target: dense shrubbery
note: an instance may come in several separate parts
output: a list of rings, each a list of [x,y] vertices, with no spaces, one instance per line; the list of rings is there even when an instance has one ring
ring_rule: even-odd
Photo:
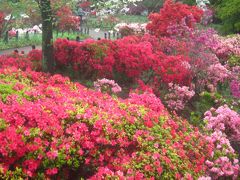
[[[195,127],[194,131],[186,120],[170,116],[166,111],[160,100],[154,94],[131,94],[129,99],[124,100],[112,98],[108,95],[86,89],[79,84],[71,83],[69,79],[58,75],[50,76],[45,74],[28,71],[23,72],[16,69],[1,69],[1,87],[0,120],[1,164],[1,173],[2,178],[12,177],[16,178],[25,177],[71,177],[71,172],[78,172],[80,177],[99,177],[103,176],[122,177],[161,177],[165,178],[198,177],[202,175],[206,167],[204,163],[210,156],[213,147],[199,132]]]
[[[211,29],[198,29],[193,20],[186,18],[196,13],[197,21],[202,12],[194,7],[168,1],[164,6],[171,11],[163,11],[151,18],[170,17],[173,12],[179,12],[179,20],[171,19],[172,23],[168,24],[162,22],[155,27],[149,29],[151,33],[140,36],[128,36],[122,39],[114,40],[87,40],[81,43],[64,39],[58,39],[55,43],[55,57],[56,69],[63,71],[71,69],[83,79],[90,81],[94,84],[95,90],[87,89],[81,85],[59,75],[50,75],[31,71],[41,69],[41,51],[32,51],[26,56],[13,55],[0,57],[0,144],[0,177],[4,179],[11,178],[17,179],[31,177],[43,179],[50,178],[60,178],[71,179],[75,177],[95,179],[125,179],[142,179],[146,178],[157,179],[228,179],[237,179],[239,174],[239,162],[231,143],[238,143],[239,139],[240,118],[239,114],[240,78],[240,70],[238,60],[240,55],[239,36],[227,37],[223,38]],[[130,92],[125,99],[118,98],[116,94],[127,87]],[[159,31],[162,27],[167,31],[163,33]],[[129,90],[136,85],[138,89]],[[192,126],[189,122],[203,129]],[[113,81],[101,78],[115,79]],[[118,85],[119,81],[123,88]]]

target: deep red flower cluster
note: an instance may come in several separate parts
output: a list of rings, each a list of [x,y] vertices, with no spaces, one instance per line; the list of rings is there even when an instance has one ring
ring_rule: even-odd
[[[40,50],[35,49],[35,50],[30,51],[27,56],[28,60],[30,60],[30,61],[32,64],[32,69],[39,70],[41,70],[42,66],[42,51]]]
[[[0,68],[13,67],[19,68],[23,70],[29,69],[36,70],[41,70],[42,51],[40,50],[31,50],[27,55],[17,54],[19,53],[14,53],[10,55],[4,55],[0,56]]]
[[[160,100],[155,95],[146,93],[141,95],[132,94],[129,99],[124,100],[112,97],[106,94],[89,90],[77,83],[73,83],[67,78],[57,75],[52,76],[28,70],[24,72],[14,69],[0,69],[0,151],[0,177],[4,179],[19,178],[60,178],[71,179],[73,174],[83,178],[98,179],[98,177],[115,177],[131,179],[138,178],[153,178],[180,179],[184,177],[196,178],[203,175],[206,167],[204,163],[212,152],[212,144],[205,140],[197,129],[193,129],[186,120],[169,116]]]
[[[195,23],[201,21],[201,18],[204,12],[195,6],[191,6],[177,2],[176,3],[171,0],[166,0],[164,4],[159,13],[156,13],[150,14],[149,18],[150,22],[147,26],[147,29],[153,34],[159,37],[160,36],[164,36],[169,35],[167,31],[169,26],[174,25],[181,23],[182,19],[186,18],[186,22],[187,26],[191,28],[194,27]]]
[[[89,79],[99,77],[97,78],[106,77],[112,77],[113,66],[115,62],[113,55],[113,51],[114,49],[113,44],[109,41],[105,40],[97,41],[91,40],[87,40],[81,43],[73,41],[69,41],[65,39],[57,39],[54,45],[55,49],[55,60],[58,66],[62,67],[71,66],[73,70],[80,72],[82,76]]]
[[[111,78],[116,76],[116,74],[121,74],[121,77],[126,77],[132,79],[141,79],[142,75],[152,71],[153,75],[151,78],[155,77],[157,83],[163,82],[166,83],[172,82],[180,84],[189,84],[191,81],[191,72],[188,66],[189,59],[182,55],[168,55],[168,53],[163,53],[164,48],[161,48],[161,43],[155,37],[148,35],[142,37],[134,36],[130,36],[120,39],[114,41],[106,40],[95,41],[91,40],[80,43],[63,39],[58,39],[55,43],[55,59],[58,66],[71,66],[75,71],[79,71],[82,76],[94,78],[93,79],[105,77]]]

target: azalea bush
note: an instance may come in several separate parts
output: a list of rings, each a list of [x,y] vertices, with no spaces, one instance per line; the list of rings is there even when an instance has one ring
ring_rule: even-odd
[[[211,110],[206,112],[205,115],[205,120],[207,120],[207,128],[211,130],[217,131],[221,131],[225,133],[229,139],[235,141],[239,141],[240,139],[240,115],[236,112],[232,110],[226,105],[224,106],[222,106],[217,109],[212,108]]]
[[[0,173],[1,178],[61,178],[70,179],[74,176],[93,179],[97,177],[142,178],[161,178],[166,179],[173,178],[180,179],[184,177],[189,178],[197,178],[205,174],[205,161],[210,158],[214,150],[212,145],[197,129],[192,127],[186,120],[168,114],[161,102],[154,94],[147,93],[141,94],[131,94],[129,99],[123,100],[95,91],[89,90],[77,83],[72,83],[68,78],[57,75],[52,76],[28,70],[24,72],[13,68],[1,69],[0,79],[1,83],[0,118],[0,141],[2,145],[0,149],[1,156]]]
[[[0,56],[0,68],[13,67],[15,67],[24,70],[29,69],[36,70],[40,71],[41,70],[42,52],[41,50],[32,50],[27,55],[17,54],[19,53],[14,53],[10,55],[6,55]]]
[[[170,0],[166,0],[163,6],[164,7],[160,9],[160,13],[154,13],[149,15],[150,22],[147,26],[147,29],[153,34],[157,36],[168,35],[167,30],[170,25],[175,25],[179,24],[182,20],[183,18],[187,18],[187,23],[186,23],[189,28],[193,28],[196,23],[201,21],[201,19],[203,12],[202,10],[195,6],[191,6],[177,2],[175,3],[174,1]]]
[[[223,178],[237,179],[239,176],[239,159],[238,161],[236,154],[235,156],[234,150],[231,146],[230,142],[226,135],[220,131],[217,130],[212,133],[207,139],[214,145],[215,151],[211,156],[211,159],[207,160],[205,163],[207,166],[206,175],[208,175],[208,178],[214,179]]]
[[[239,111],[240,104],[239,97],[240,70],[238,65],[239,49],[239,36],[226,37],[222,38],[214,29],[197,27],[197,22],[201,22],[204,9],[167,0],[160,12],[149,16],[151,20],[147,26],[149,33],[128,36],[115,40],[97,40],[88,39],[83,42],[78,42],[65,39],[57,39],[54,44],[55,70],[62,73],[71,72],[76,81],[84,80],[93,85],[92,89],[88,89],[80,84],[71,82],[70,79],[57,74],[53,75],[37,72],[41,70],[42,51],[34,50],[27,55],[14,54],[7,56],[0,56],[0,144],[0,179],[62,179],[72,179],[76,178],[91,179],[234,179],[239,177],[239,163],[234,144],[239,144],[239,124],[240,120]]]
[[[185,106],[185,104],[189,102],[191,98],[195,95],[195,92],[189,89],[189,87],[185,86],[180,87],[180,86],[170,83],[168,84],[169,88],[169,93],[165,95],[165,97],[167,105],[170,109],[178,111],[179,110],[183,110]]]
[[[104,40],[99,41],[89,40],[82,42],[84,43],[80,43],[73,41],[69,41],[65,39],[58,39],[55,43],[55,58],[57,67],[63,67],[69,66],[75,71],[80,72],[81,76],[86,78],[95,80],[102,77],[111,78],[112,76],[112,70],[114,62],[113,53],[113,45],[110,41]]]

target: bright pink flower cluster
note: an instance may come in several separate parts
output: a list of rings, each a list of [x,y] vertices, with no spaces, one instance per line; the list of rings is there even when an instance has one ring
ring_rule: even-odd
[[[203,175],[206,167],[204,163],[210,156],[212,150],[208,143],[198,130],[190,126],[188,122],[177,117],[171,117],[166,111],[160,100],[155,95],[147,93],[143,94],[131,94],[129,99],[123,100],[95,91],[89,90],[77,83],[70,82],[68,78],[57,75],[52,76],[27,70],[26,72],[10,68],[12,69],[0,69],[1,76],[0,101],[0,175],[4,178],[39,178],[60,178],[63,174],[66,179],[73,179],[73,174],[80,173],[83,178],[90,177],[94,178],[101,177],[148,178],[156,179],[162,177],[180,179],[186,177],[198,177]]]

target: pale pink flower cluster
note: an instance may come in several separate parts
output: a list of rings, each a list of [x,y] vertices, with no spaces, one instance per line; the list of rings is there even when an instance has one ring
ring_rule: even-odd
[[[217,151],[220,153],[212,153],[212,159],[205,162],[208,168],[206,174],[214,179],[218,179],[220,177],[230,177],[234,180],[237,179],[239,171],[239,163],[238,159],[234,158],[234,150],[231,146],[230,143],[225,134],[218,130],[217,130],[208,137],[207,136],[207,140],[214,145],[215,152]],[[221,156],[222,153],[226,154],[224,155],[226,156]]]
[[[146,25],[147,25],[146,23],[142,24],[138,23],[128,23],[130,24],[126,23],[121,23],[117,24],[114,28],[117,32],[118,31],[123,28],[126,27],[130,28],[131,29],[136,33],[139,33],[146,32]]]
[[[115,82],[114,80],[111,80],[104,78],[100,80],[98,80],[95,82],[94,83],[94,88],[98,91],[102,92],[106,91],[110,91],[109,90],[114,93],[118,93],[122,91],[121,87],[116,83]]]
[[[233,54],[239,56],[240,56],[240,35],[238,34],[237,34],[233,36],[223,37],[216,34],[214,37],[218,40],[218,46],[216,46],[216,50],[215,48],[217,54],[226,54],[228,55]]]
[[[240,141],[240,115],[236,112],[232,110],[226,105],[222,106],[217,109],[212,108],[211,110],[206,112],[205,114],[205,118],[204,118],[207,122],[207,127],[209,130],[220,131],[221,131],[227,135],[230,140],[236,141]]]
[[[215,85],[216,85],[220,82],[224,82],[224,80],[226,80],[230,77],[230,73],[225,66],[221,65],[221,63],[215,63],[217,64],[210,65],[209,69],[208,67],[208,73],[207,71],[208,76],[208,80],[214,84]]]
[[[195,92],[194,91],[189,89],[189,87],[185,86],[180,87],[179,85],[171,83],[168,84],[169,88],[169,93],[165,95],[165,99],[168,107],[173,110],[177,110],[176,111],[184,109],[184,108],[186,104],[195,94]]]
[[[212,180],[211,177],[207,176],[203,176],[199,178],[197,179],[199,180]]]

